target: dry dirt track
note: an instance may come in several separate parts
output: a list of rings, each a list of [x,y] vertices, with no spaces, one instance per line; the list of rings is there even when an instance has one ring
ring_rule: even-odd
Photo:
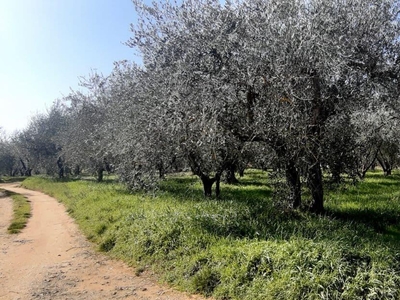
[[[120,262],[112,260],[93,250],[93,246],[82,236],[72,218],[68,216],[63,205],[59,203],[53,198],[39,192],[24,189],[15,184],[0,184],[0,188],[8,190],[24,195],[31,201],[32,209],[32,215],[26,228],[18,235],[7,235],[7,228],[12,214],[11,199],[0,196],[0,300],[17,299],[114,299],[158,299],[163,300],[172,299],[181,300],[202,298],[179,293],[164,286],[159,286],[149,274],[136,276],[134,270]]]

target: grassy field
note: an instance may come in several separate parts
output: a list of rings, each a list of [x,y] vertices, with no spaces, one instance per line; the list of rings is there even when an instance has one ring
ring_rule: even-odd
[[[222,299],[400,299],[400,176],[384,177],[378,173],[371,173],[357,186],[349,185],[334,191],[328,191],[326,197],[327,215],[319,216],[300,211],[281,210],[273,203],[266,173],[250,170],[238,185],[222,185],[222,200],[204,200],[198,178],[190,176],[173,176],[164,181],[159,191],[150,194],[141,192],[131,193],[119,184],[76,181],[63,182],[34,177],[24,181],[25,187],[41,190],[63,202],[89,239],[96,243],[100,249],[137,267],[138,272],[150,268],[159,274],[161,280],[180,289]]]
[[[31,207],[29,201],[23,196],[19,194],[8,191],[2,190],[0,188],[0,192],[6,196],[12,198],[13,202],[13,216],[10,224],[8,228],[8,232],[12,234],[16,234],[21,232],[21,230],[25,227],[28,220],[31,215]]]

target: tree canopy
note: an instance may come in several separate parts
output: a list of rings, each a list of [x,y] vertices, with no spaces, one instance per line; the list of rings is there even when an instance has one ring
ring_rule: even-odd
[[[399,54],[399,2],[391,0],[314,0],[226,1],[210,0],[164,1],[148,5],[138,0],[132,0],[139,17],[131,27],[132,35],[127,45],[142,55],[143,65],[126,61],[118,62],[109,76],[94,73],[81,83],[87,92],[72,92],[61,100],[62,106],[55,106],[47,114],[32,121],[30,126],[14,138],[19,151],[14,163],[20,162],[28,168],[65,175],[65,169],[95,172],[99,181],[104,171],[114,171],[132,188],[152,188],[167,173],[189,169],[203,181],[205,196],[211,196],[214,182],[219,197],[219,182],[224,175],[233,182],[232,174],[249,166],[273,169],[276,175],[286,179],[279,181],[291,206],[301,206],[303,185],[307,186],[312,198],[311,210],[321,212],[324,208],[323,173],[330,174],[333,181],[339,183],[343,174],[362,177],[377,161],[388,176],[399,161]]]

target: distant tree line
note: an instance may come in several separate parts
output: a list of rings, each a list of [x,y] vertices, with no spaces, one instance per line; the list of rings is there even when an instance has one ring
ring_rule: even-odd
[[[48,111],[33,118],[27,128],[0,142],[0,169],[3,174],[28,176],[34,173],[44,173],[61,177],[78,174],[83,171],[95,174],[100,182],[104,172],[113,172],[131,188],[153,188],[167,173],[190,169],[202,181],[205,196],[211,196],[213,185],[217,197],[220,193],[220,181],[237,182],[236,174],[242,174],[247,167],[270,169],[279,185],[276,189],[284,192],[280,197],[296,208],[302,204],[303,185],[312,196],[311,210],[321,212],[324,208],[324,176],[338,184],[344,176],[363,178],[368,170],[379,164],[387,176],[399,165],[400,126],[399,121],[400,64],[399,49],[399,2],[392,0],[279,0],[225,1],[224,5],[217,0],[164,1],[147,5],[138,0],[133,0],[139,19],[131,28],[132,36],[127,45],[141,54],[143,65],[126,61],[116,62],[110,75],[94,73],[81,80],[82,90],[73,92],[56,102]]]

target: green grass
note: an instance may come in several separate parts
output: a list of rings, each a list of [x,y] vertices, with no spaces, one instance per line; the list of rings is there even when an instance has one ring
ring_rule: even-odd
[[[23,196],[19,194],[8,191],[0,190],[2,192],[13,200],[13,216],[10,224],[7,231],[11,234],[16,234],[20,233],[22,229],[26,227],[27,222],[31,215],[31,209],[30,202]]]
[[[180,289],[221,299],[400,299],[400,224],[400,179],[398,175],[384,177],[376,173],[369,173],[365,181],[356,186],[349,185],[338,190],[326,192],[327,215],[319,216],[300,211],[283,211],[273,203],[266,173],[250,170],[238,185],[222,185],[222,200],[204,199],[198,178],[191,176],[173,176],[163,182],[159,191],[150,194],[142,192],[130,193],[121,185],[114,183],[101,183],[77,181],[63,182],[40,178],[30,178],[24,181],[25,187],[42,190],[63,202],[89,239],[99,245],[99,250],[104,251],[135,266],[141,271],[150,268],[160,275],[160,279]]]

